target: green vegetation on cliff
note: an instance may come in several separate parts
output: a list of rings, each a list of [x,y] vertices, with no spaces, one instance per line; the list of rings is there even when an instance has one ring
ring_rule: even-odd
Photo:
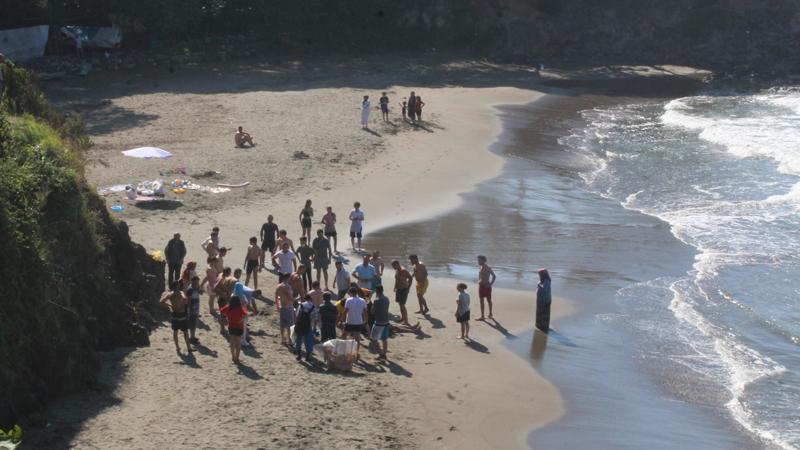
[[[55,113],[27,75],[20,71],[14,97],[5,97],[0,108],[0,237],[0,255],[3,271],[0,293],[0,376],[0,428],[8,428],[55,397],[90,386],[97,380],[99,365],[95,350],[120,345],[146,345],[152,321],[150,314],[163,280],[163,269],[148,256],[143,248],[131,242],[124,224],[113,222],[106,211],[105,202],[84,182],[81,146],[88,141],[70,133],[80,132],[80,121],[75,125]],[[32,95],[37,101],[26,103],[22,95]],[[7,115],[9,109],[20,115]]]

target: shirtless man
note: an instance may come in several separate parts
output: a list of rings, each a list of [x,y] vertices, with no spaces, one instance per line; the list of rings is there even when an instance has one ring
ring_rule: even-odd
[[[394,260],[391,264],[395,271],[395,283],[394,285],[395,299],[399,306],[401,314],[401,319],[400,323],[408,325],[408,315],[406,307],[406,303],[413,278],[411,274],[406,268],[402,266],[398,260]]]
[[[251,147],[255,145],[252,136],[248,133],[243,131],[243,127],[239,126],[237,131],[234,136],[235,142],[236,147],[244,148],[245,144],[249,144]]]
[[[384,271],[385,266],[382,259],[380,257],[380,253],[377,249],[376,251],[374,251],[370,260],[370,264],[375,268],[376,273],[376,277],[373,281],[373,287],[382,286],[382,278]]]
[[[218,255],[220,249],[219,244],[220,244],[219,237],[219,227],[216,226],[212,228],[210,236],[201,244],[201,248],[207,253],[209,257],[213,257]]]
[[[426,300],[424,297],[429,285],[428,273],[425,264],[420,261],[417,255],[413,254],[408,256],[413,268],[413,275],[416,280],[416,292],[419,304],[420,310],[415,313],[427,314],[429,310]]]
[[[496,276],[491,267],[487,263],[487,258],[483,255],[479,255],[477,258],[479,266],[479,294],[481,313],[481,317],[477,320],[485,320],[484,313],[484,298],[488,304],[489,312],[488,318],[493,319],[492,308],[492,286],[496,279]]]
[[[179,331],[183,332],[184,337],[188,353],[192,353],[188,332],[188,318],[189,302],[185,294],[180,288],[180,281],[174,281],[171,287],[171,291],[163,296],[160,302],[162,304],[169,302],[169,307],[171,311],[171,323],[173,331],[173,337],[177,352],[179,355],[181,351],[178,337]]]
[[[279,319],[279,323],[281,336],[281,344],[284,344],[292,348],[290,328],[295,323],[294,296],[293,290],[288,283],[290,275],[286,274],[279,274],[279,283],[275,292],[275,303]]]
[[[250,245],[248,246],[244,265],[246,272],[245,286],[249,284],[251,274],[252,274],[254,283],[254,288],[258,290],[258,273],[261,269],[261,263],[263,260],[263,250],[258,245],[258,241],[256,237],[251,237],[249,241]]]
[[[287,235],[287,230],[280,230],[278,238],[276,241],[276,248],[279,249],[283,248],[283,243],[287,243],[292,252],[296,252],[293,242]]]
[[[307,268],[304,264],[299,264],[297,268],[296,272],[292,273],[288,281],[298,302],[300,302],[306,297],[307,291],[305,283],[303,277],[306,272]]]
[[[324,225],[324,234],[327,239],[332,239],[333,243],[333,251],[338,254],[337,243],[336,218],[336,214],[332,211],[332,207],[328,206],[326,209],[326,214],[322,218],[322,222]]]
[[[217,302],[219,309],[228,304],[230,298],[233,294],[235,285],[238,280],[232,275],[232,271],[230,267],[225,267],[219,277],[214,289],[217,296]],[[219,320],[221,331],[224,335],[225,319],[224,315],[220,315]]]

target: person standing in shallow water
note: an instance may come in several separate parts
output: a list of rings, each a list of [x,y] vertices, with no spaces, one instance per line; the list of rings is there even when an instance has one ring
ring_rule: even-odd
[[[536,329],[537,328],[546,333],[549,331],[550,311],[552,299],[551,290],[551,281],[549,273],[547,269],[539,269],[538,273],[540,280],[537,287]]]

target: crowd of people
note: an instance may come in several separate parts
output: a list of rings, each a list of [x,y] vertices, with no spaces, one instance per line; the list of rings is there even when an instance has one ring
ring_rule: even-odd
[[[415,253],[408,256],[409,269],[399,260],[391,261],[390,266],[394,271],[392,290],[400,312],[399,318],[391,324],[390,301],[386,294],[384,282],[385,264],[379,251],[367,252],[361,248],[365,215],[358,201],[348,215],[351,248],[363,258],[352,270],[345,269],[345,259],[337,249],[337,215],[329,205],[312,240],[315,210],[308,199],[298,215],[302,231],[297,248],[286,232],[276,224],[272,215],[267,216],[258,236],[250,237],[242,267],[233,269],[223,262],[231,248],[220,245],[220,227],[214,227],[200,246],[206,254],[205,272],[199,272],[198,263],[192,260],[183,267],[187,249],[179,233],[175,233],[164,249],[168,272],[169,290],[160,301],[169,307],[176,351],[181,352],[180,333],[189,352],[199,343],[196,332],[201,306],[201,293],[208,295],[208,312],[219,324],[221,333],[228,336],[233,363],[238,363],[242,347],[252,346],[248,333],[248,317],[259,314],[256,300],[274,304],[282,343],[294,351],[298,360],[302,360],[304,347],[306,361],[312,361],[314,344],[332,339],[355,339],[360,345],[365,338],[378,344],[378,359],[387,359],[389,332],[417,332],[420,328],[419,322],[410,324],[406,303],[413,283],[419,308],[415,314],[427,315],[430,310],[426,296],[430,282],[427,267]],[[485,320],[485,306],[488,306],[488,319],[493,317],[492,288],[497,278],[485,255],[478,255],[478,292],[481,314],[479,320]],[[549,329],[550,279],[547,269],[541,269],[537,301],[537,327],[544,331]],[[459,339],[469,340],[470,300],[466,284],[458,283],[454,315],[461,328]],[[266,299],[258,287],[258,277],[265,270],[278,276],[273,300]],[[330,264],[334,263],[334,273],[329,277]]]

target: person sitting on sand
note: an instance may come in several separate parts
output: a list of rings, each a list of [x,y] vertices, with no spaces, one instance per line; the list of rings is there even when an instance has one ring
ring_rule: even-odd
[[[398,260],[393,260],[392,265],[395,271],[395,285],[394,283],[395,300],[399,306],[401,314],[401,319],[400,323],[408,325],[408,315],[406,305],[407,300],[413,278],[411,274],[406,268],[402,266]]]
[[[429,286],[428,272],[425,264],[420,261],[417,255],[413,254],[408,256],[413,268],[413,275],[416,280],[416,291],[420,310],[415,313],[427,314],[429,311],[426,300],[424,296]]]
[[[374,323],[371,335],[372,340],[380,340],[381,350],[379,355],[379,359],[386,359],[387,357],[389,332],[390,328],[389,323],[389,312],[390,302],[389,298],[385,296],[383,286],[379,285],[375,289],[376,298],[372,303],[372,310],[374,319]]]
[[[487,258],[483,255],[479,255],[477,258],[479,266],[479,287],[478,292],[481,311],[481,316],[479,320],[485,320],[484,315],[484,299],[488,303],[489,311],[489,319],[493,319],[492,304],[492,286],[496,279],[496,276],[491,267],[487,263]]]
[[[361,336],[368,319],[367,308],[367,303],[363,299],[359,297],[359,289],[352,287],[349,291],[350,297],[345,302],[345,322],[344,326],[343,339],[350,337],[354,338],[358,342],[360,348]],[[357,359],[358,357],[358,349],[357,351]]]
[[[229,341],[233,364],[239,364],[239,358],[241,350],[241,341],[244,330],[244,319],[247,315],[247,312],[241,303],[239,297],[234,296],[230,298],[229,303],[220,308],[220,313],[227,318],[229,337]]]
[[[335,261],[336,272],[334,277],[333,288],[335,290],[337,290],[337,299],[343,299],[346,295],[349,288],[350,278],[350,274],[344,266],[342,261]]]
[[[239,126],[237,131],[234,136],[235,142],[235,146],[240,148],[244,148],[246,143],[250,146],[255,146],[252,136],[248,133],[243,131],[243,127]]]
[[[171,324],[173,332],[173,337],[177,353],[181,353],[178,336],[179,331],[183,333],[188,353],[193,353],[189,339],[188,330],[188,317],[189,303],[185,294],[181,291],[179,281],[174,281],[170,287],[171,291],[163,296],[160,302],[162,304],[169,302],[169,307],[171,311]]]
[[[290,327],[295,323],[294,296],[292,289],[288,283],[289,274],[279,274],[279,283],[275,292],[275,303],[277,312],[279,319],[279,323],[282,345],[291,345]]]
[[[263,259],[263,250],[258,245],[258,241],[256,237],[251,237],[249,241],[250,245],[248,246],[244,263],[246,275],[245,285],[248,285],[250,280],[251,274],[254,282],[254,288],[258,289],[258,273],[261,269],[261,262]]]
[[[327,292],[323,294],[323,304],[318,308],[320,324],[320,332],[321,330],[320,341],[323,343],[329,340],[336,338],[336,332],[338,313],[336,306],[331,302],[332,298],[331,293]]]
[[[457,305],[455,316],[457,321],[460,325],[461,329],[461,334],[459,338],[465,340],[469,340],[470,300],[470,296],[466,293],[467,285],[463,283],[459,283],[457,286],[457,291],[460,292],[456,301]]]

